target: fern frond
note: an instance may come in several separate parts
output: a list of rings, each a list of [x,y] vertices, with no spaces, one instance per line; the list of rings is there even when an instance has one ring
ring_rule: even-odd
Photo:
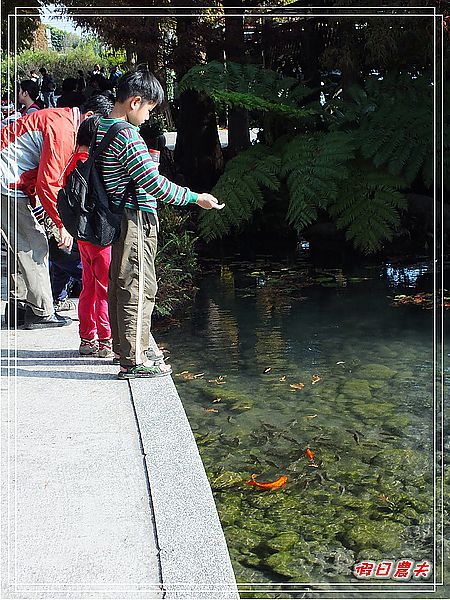
[[[363,168],[359,165],[352,165],[351,177],[346,180],[339,191],[335,201],[328,208],[328,212],[335,221],[338,228],[346,230],[346,238],[351,241],[356,248],[367,254],[375,252],[382,247],[383,241],[392,239],[393,234],[400,222],[400,211],[406,208],[406,199],[398,189],[404,184],[401,179],[388,173],[376,170],[367,165]]]
[[[208,94],[218,105],[237,106],[251,110],[274,113],[285,117],[298,119],[318,112],[311,108],[298,108],[299,102],[313,91],[294,78],[281,78],[277,72],[254,65],[243,65],[228,61],[224,64],[217,61],[213,61],[205,65],[197,65],[190,69],[182,79],[179,85],[180,92],[191,89]]]
[[[325,207],[336,198],[340,182],[348,177],[346,163],[354,157],[354,144],[352,134],[344,132],[316,132],[311,134],[297,136],[285,146],[282,156],[281,174],[285,177],[290,195],[288,214],[288,220],[297,230],[301,230],[312,222],[317,216],[317,207]]]
[[[220,211],[203,211],[200,216],[200,233],[207,241],[222,237],[228,233],[234,228],[238,228],[251,219],[255,211],[263,207],[264,203],[264,189],[268,188],[276,191],[280,184],[278,174],[280,169],[281,159],[272,153],[270,148],[262,144],[257,144],[239,154],[228,162],[224,172],[211,193],[226,204],[225,208]]]

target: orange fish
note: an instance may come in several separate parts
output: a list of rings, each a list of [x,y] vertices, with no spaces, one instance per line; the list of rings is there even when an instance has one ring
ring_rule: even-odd
[[[311,460],[314,460],[314,455],[312,451],[308,448],[307,450],[306,448],[306,453],[307,457]]]
[[[280,476],[276,481],[270,482],[257,482],[256,480],[257,474],[251,474],[251,480],[247,481],[246,484],[256,486],[263,489],[270,490],[274,490],[279,488],[285,485],[287,481],[287,476]]]

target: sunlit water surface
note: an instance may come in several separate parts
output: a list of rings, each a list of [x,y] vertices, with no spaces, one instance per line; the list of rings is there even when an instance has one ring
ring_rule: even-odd
[[[352,582],[354,564],[364,559],[378,560],[406,558],[433,560],[433,338],[434,312],[414,306],[392,306],[393,295],[414,292],[423,284],[432,289],[430,265],[366,267],[353,274],[336,270],[317,272],[304,264],[291,269],[286,265],[261,262],[256,264],[231,263],[206,269],[190,316],[181,326],[159,335],[158,342],[169,351],[176,384],[198,443],[216,501],[238,581],[247,582]],[[286,474],[287,485],[275,491],[263,491],[245,483],[253,473],[266,483]],[[315,458],[305,455],[308,448]]]

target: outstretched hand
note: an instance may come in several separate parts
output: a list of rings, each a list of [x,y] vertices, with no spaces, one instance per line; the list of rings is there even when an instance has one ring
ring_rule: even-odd
[[[224,208],[226,204],[219,204],[219,201],[212,195],[208,193],[203,193],[199,195],[196,203],[202,208],[206,210],[215,209],[220,210]]]

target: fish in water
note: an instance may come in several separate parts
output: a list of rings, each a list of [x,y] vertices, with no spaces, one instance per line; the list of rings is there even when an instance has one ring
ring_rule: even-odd
[[[279,488],[285,485],[287,481],[287,476],[280,476],[276,481],[270,482],[260,482],[256,481],[257,474],[252,474],[250,480],[246,482],[246,484],[258,487],[262,489],[270,490],[274,490]]]
[[[306,455],[310,460],[314,460],[314,455],[312,451],[308,448],[307,450],[306,448]]]

